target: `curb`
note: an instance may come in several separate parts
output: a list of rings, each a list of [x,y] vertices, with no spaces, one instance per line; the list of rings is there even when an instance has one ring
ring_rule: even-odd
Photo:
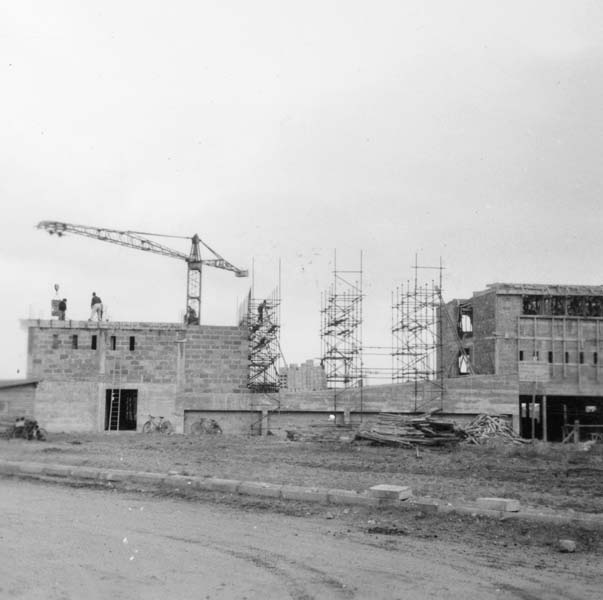
[[[406,500],[396,500],[376,497],[366,492],[358,492],[351,490],[283,485],[262,482],[188,476],[177,474],[169,474],[27,462],[5,461],[0,459],[0,476],[9,476],[58,482],[76,482],[91,483],[107,487],[139,490],[144,489],[182,491],[186,490],[202,493],[215,492],[333,505],[337,505],[398,508],[402,510],[413,510],[433,514],[455,513],[474,517],[481,516],[503,520],[520,520],[561,525],[578,525],[587,529],[603,529],[603,515],[576,513],[570,516],[549,511],[522,508],[517,512],[513,512],[485,509],[474,503],[448,503],[431,498],[411,497]]]

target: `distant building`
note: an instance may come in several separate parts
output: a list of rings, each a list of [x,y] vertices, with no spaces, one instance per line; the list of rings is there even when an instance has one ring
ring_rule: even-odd
[[[323,390],[327,388],[327,382],[325,372],[321,365],[315,365],[313,360],[310,359],[299,365],[291,364],[280,371],[280,381],[281,389],[291,391],[310,391]]]

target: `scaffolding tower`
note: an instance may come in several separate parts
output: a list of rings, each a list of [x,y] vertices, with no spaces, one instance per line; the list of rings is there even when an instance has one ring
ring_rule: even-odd
[[[247,298],[241,306],[239,320],[240,324],[245,323],[248,329],[249,351],[248,357],[249,363],[248,388],[253,392],[278,392],[280,387],[279,369],[281,358],[280,335],[280,312],[281,302],[279,286],[268,297],[261,299],[253,298],[251,289]]]
[[[356,387],[362,388],[363,380],[362,333],[362,302],[363,298],[362,283],[362,253],[360,254],[360,270],[350,271],[338,270],[337,266],[336,253],[334,259],[333,281],[328,290],[321,295],[321,363],[326,375],[327,387],[335,390]]]
[[[443,304],[441,291],[442,287],[442,263],[437,267],[420,266],[415,255],[414,279],[398,286],[392,294],[392,383],[414,382],[414,391],[410,407],[404,407],[415,411],[419,410],[421,404],[438,400],[443,408],[444,392],[444,374],[442,366],[442,338],[439,320]],[[419,272],[425,270],[438,270],[438,280],[425,283],[419,280]]]

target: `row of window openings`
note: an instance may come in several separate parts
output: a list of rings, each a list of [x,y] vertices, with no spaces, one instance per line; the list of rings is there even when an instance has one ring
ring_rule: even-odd
[[[578,354],[579,364],[585,364],[585,353],[581,351]],[[552,351],[547,351],[547,357],[548,363],[554,363],[554,355]],[[597,365],[598,363],[598,352],[592,352],[592,364]],[[526,352],[520,349],[519,354],[519,361],[526,361]],[[540,354],[538,350],[531,355],[532,360],[536,361],[540,360]],[[564,356],[564,360],[565,364],[570,363],[570,353],[565,351]]]
[[[71,345],[72,349],[76,349],[80,348],[79,343],[78,335],[71,335]],[[92,334],[90,344],[90,349],[96,350],[98,346],[98,336]],[[110,336],[110,341],[109,348],[112,350],[116,350],[117,344],[117,340],[116,336]],[[129,336],[129,350],[134,352],[136,344],[135,336]],[[59,341],[58,334],[53,334],[53,341],[52,346],[55,350],[59,345]]]

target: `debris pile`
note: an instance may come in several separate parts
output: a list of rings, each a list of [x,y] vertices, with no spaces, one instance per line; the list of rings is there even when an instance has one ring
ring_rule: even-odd
[[[396,413],[380,413],[377,422],[364,429],[360,429],[356,435],[356,440],[368,440],[379,444],[403,447],[411,447],[419,445],[426,446],[437,446],[452,445],[458,443],[463,437],[459,434],[453,422],[433,419],[433,417],[425,416],[414,418]]]
[[[523,439],[514,432],[504,417],[482,414],[473,419],[468,425],[460,429],[466,443],[473,444],[484,444],[489,441],[494,440],[518,444],[525,443],[528,441]]]

